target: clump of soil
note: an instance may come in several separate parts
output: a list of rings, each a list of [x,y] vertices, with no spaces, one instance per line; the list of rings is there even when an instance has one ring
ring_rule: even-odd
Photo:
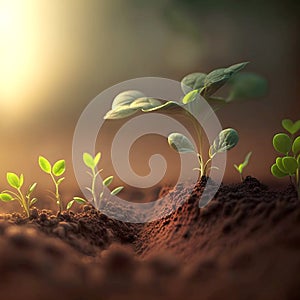
[[[82,211],[77,213],[69,212],[55,215],[52,211],[32,209],[30,218],[25,218],[18,214],[0,214],[0,291],[3,299],[74,299],[186,299],[283,299],[300,299],[300,254],[300,203],[293,188],[289,187],[283,191],[271,190],[252,177],[247,177],[243,183],[221,187],[211,202],[203,208],[199,209],[199,199],[207,180],[203,179],[194,186],[191,194],[187,192],[191,187],[179,186],[172,190],[164,189],[160,192],[170,200],[170,205],[185,198],[185,203],[174,212],[160,220],[144,224],[130,224],[110,219],[89,205],[83,206]]]

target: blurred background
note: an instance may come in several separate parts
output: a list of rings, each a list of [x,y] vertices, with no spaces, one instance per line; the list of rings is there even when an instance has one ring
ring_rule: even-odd
[[[251,61],[246,70],[256,72],[267,78],[269,85],[269,93],[264,99],[231,104],[217,113],[223,127],[234,127],[240,132],[240,144],[229,153],[225,182],[237,182],[240,178],[231,165],[242,161],[247,152],[252,151],[253,155],[245,174],[250,174],[269,184],[282,184],[288,181],[273,179],[269,170],[275,156],[271,143],[273,134],[281,130],[281,119],[288,117],[293,120],[299,119],[299,83],[300,63],[299,54],[300,2],[296,0],[277,1],[195,0],[129,0],[125,1],[117,0],[0,0],[0,131],[1,145],[0,168],[0,188],[6,187],[5,178],[6,171],[24,172],[27,185],[34,180],[39,182],[39,192],[43,194],[43,187],[52,188],[49,179],[39,169],[37,162],[38,155],[43,154],[52,162],[63,157],[68,161],[65,188],[66,198],[73,196],[78,189],[73,174],[71,158],[73,132],[80,114],[88,103],[103,90],[122,81],[137,77],[150,76],[164,77],[180,81],[182,77],[191,72],[208,72],[215,68],[228,66],[241,61]]]

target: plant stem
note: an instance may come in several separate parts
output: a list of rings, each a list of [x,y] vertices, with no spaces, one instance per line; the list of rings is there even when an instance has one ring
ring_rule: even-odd
[[[19,195],[18,199],[19,198],[23,208],[25,211],[28,218],[30,215],[29,209],[26,203],[26,200],[25,200],[23,195],[19,187],[17,190],[19,194]]]
[[[92,185],[91,190],[92,188],[92,194],[94,205],[97,206],[96,203],[97,199],[95,190],[96,176],[97,176],[95,172],[95,170],[96,169],[92,168]]]
[[[52,173],[50,173],[50,175],[54,183],[55,187],[55,195],[57,202],[57,204],[59,208],[59,212],[62,212],[63,208],[63,206],[60,198],[59,189],[58,185]]]

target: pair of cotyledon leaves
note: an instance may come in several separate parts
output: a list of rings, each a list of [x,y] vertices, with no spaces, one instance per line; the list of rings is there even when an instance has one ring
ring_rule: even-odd
[[[267,85],[265,79],[255,74],[249,73],[236,74],[248,64],[248,62],[238,63],[227,68],[216,69],[208,74],[200,73],[193,73],[185,76],[181,82],[182,89],[185,95],[182,101],[184,105],[194,101],[198,95],[202,96],[209,101],[217,100],[210,97],[227,82],[230,84],[231,88],[230,93],[227,99],[219,98],[217,99],[224,103],[239,99],[257,98],[262,96],[266,93]],[[173,101],[166,101],[145,96],[142,92],[135,90],[130,90],[121,93],[114,98],[111,110],[105,115],[104,119],[120,119],[128,117],[134,114],[138,111],[147,112],[162,110],[178,109],[179,107],[178,103]]]

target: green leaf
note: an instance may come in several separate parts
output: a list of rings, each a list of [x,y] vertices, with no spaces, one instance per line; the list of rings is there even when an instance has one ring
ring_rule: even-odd
[[[64,173],[66,169],[65,164],[65,160],[59,160],[53,165],[52,169],[52,173],[56,176],[60,176]]]
[[[192,73],[187,75],[182,79],[181,84],[182,91],[186,94],[192,90],[198,89],[199,91],[204,85],[204,81],[207,75],[203,73]]]
[[[237,131],[231,128],[228,128],[221,131],[218,136],[214,141],[212,146],[210,148],[210,155],[211,157],[217,153],[219,153],[227,151],[235,147],[239,140],[239,137]]]
[[[15,173],[9,172],[8,172],[6,177],[7,179],[7,181],[11,187],[18,189],[21,187],[21,183],[20,179]]]
[[[83,204],[87,203],[87,200],[83,198],[79,197],[75,196],[77,197],[73,197],[73,200],[79,204]]]
[[[31,184],[28,190],[29,193],[31,194],[35,189],[37,185],[37,183],[32,183],[34,184]]]
[[[296,155],[300,152],[300,136],[298,136],[294,141],[292,146],[292,150],[295,156]]]
[[[38,160],[40,168],[46,173],[49,174],[51,173],[51,165],[49,161],[44,157],[43,156],[39,156],[39,160]]]
[[[112,182],[114,177],[112,176],[110,176],[106,178],[103,180],[103,186],[109,186]]]
[[[57,180],[57,184],[58,186],[64,181],[65,177],[63,177]]]
[[[286,174],[287,176],[288,172],[285,168],[283,164],[282,159],[281,157],[277,157],[276,160],[276,164],[278,168],[281,172]]]
[[[287,174],[282,172],[278,167],[276,164],[273,164],[271,167],[271,173],[276,177],[281,178],[287,176]]]
[[[72,206],[74,204],[75,200],[72,200],[68,202],[66,209],[69,210]]]
[[[85,152],[83,155],[83,161],[86,166],[92,169],[96,168],[95,167],[94,158],[90,154]]]
[[[128,117],[136,113],[139,109],[130,107],[129,105],[123,105],[125,106],[116,107],[116,108],[109,111],[108,111],[104,117],[104,119],[120,119]]]
[[[95,168],[99,162],[101,157],[101,153],[99,151],[94,158],[93,161]]]
[[[172,110],[180,108],[180,107],[177,102],[172,101],[169,101],[165,102],[165,103],[155,107],[147,109],[142,109],[143,112],[151,112],[161,110],[167,110],[169,112]]]
[[[273,138],[273,143],[274,149],[280,153],[285,154],[286,154],[291,150],[292,144],[291,138],[288,135],[284,133],[277,133]]]
[[[290,175],[291,175],[295,174],[298,168],[298,164],[296,159],[295,158],[290,156],[287,156],[282,158],[282,162],[284,167]]]
[[[265,96],[267,92],[268,87],[266,79],[256,74],[252,73],[240,73],[233,76],[228,82],[231,86],[230,92],[228,97],[227,102],[230,102],[236,100],[242,100],[258,98]]]
[[[142,92],[135,90],[130,90],[122,92],[115,97],[112,104],[112,109],[116,109],[118,107],[131,104],[136,99],[145,97],[145,96]]]
[[[24,176],[25,175],[21,174],[19,179],[20,179],[19,187],[21,188],[23,186],[24,180]]]
[[[300,130],[300,120],[298,120],[295,122],[294,122],[289,119],[286,119],[282,120],[282,127],[287,130],[291,135],[292,133],[292,135],[296,133]]]
[[[242,163],[238,165],[240,166],[234,165],[236,169],[237,169],[239,173],[242,173],[244,168],[248,165],[250,157],[251,157],[252,153],[253,152],[249,152],[246,156],[243,162],[244,163]]]
[[[147,110],[148,109],[154,108],[161,105],[162,103],[163,102],[157,99],[144,97],[145,98],[141,98],[137,99],[130,104],[130,108],[139,109]]]
[[[4,202],[9,202],[14,200],[14,199],[10,194],[6,193],[0,193],[0,200]]]
[[[182,134],[178,133],[171,133],[168,137],[168,142],[171,147],[176,151],[180,153],[196,152],[194,146],[188,138]]]
[[[182,98],[182,103],[186,104],[192,102],[198,98],[199,96],[199,90],[193,90],[191,91],[185,95],[183,99]]]
[[[32,198],[29,204],[29,208],[30,207],[35,204],[38,200],[37,198],[33,198],[33,200]]]
[[[124,187],[122,186],[118,186],[120,187],[116,187],[113,191],[112,190],[110,194],[112,195],[116,195],[123,190]]]

